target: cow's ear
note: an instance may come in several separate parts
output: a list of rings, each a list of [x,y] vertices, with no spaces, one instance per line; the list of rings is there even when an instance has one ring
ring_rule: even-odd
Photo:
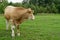
[[[32,8],[28,8],[29,12],[31,9]]]
[[[32,9],[31,11],[31,8],[28,8],[27,11],[29,13],[31,13]]]

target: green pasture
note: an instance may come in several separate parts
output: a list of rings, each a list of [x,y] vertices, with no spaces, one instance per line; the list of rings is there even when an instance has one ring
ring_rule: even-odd
[[[10,30],[6,30],[5,26],[6,28],[4,16],[2,15],[0,15],[0,40],[60,40],[60,14],[38,14],[40,15],[35,15],[35,20],[27,20],[23,22],[20,26],[20,30],[21,34],[18,38],[17,34],[13,39],[11,36],[11,30],[9,29]]]

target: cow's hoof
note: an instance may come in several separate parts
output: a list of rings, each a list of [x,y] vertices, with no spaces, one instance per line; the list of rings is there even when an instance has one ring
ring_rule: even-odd
[[[12,37],[15,37],[15,34],[12,34]]]
[[[18,36],[20,36],[20,33],[17,33]]]

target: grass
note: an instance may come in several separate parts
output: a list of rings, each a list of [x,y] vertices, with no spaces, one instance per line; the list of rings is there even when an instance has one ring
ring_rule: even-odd
[[[6,31],[5,26],[5,20],[3,16],[4,15],[0,15],[0,40],[60,40],[60,14],[44,14],[42,15],[36,15],[35,18],[36,16],[35,20],[31,21],[33,20],[28,20],[24,22],[20,25],[20,28],[21,36],[17,37],[19,36],[17,36],[14,38],[11,37],[11,30]]]

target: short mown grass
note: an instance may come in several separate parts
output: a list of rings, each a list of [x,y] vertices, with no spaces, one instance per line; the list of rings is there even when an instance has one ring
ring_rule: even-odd
[[[36,19],[35,17],[35,20],[27,20],[23,22],[20,26],[21,37],[20,35],[18,38],[17,34],[13,39],[11,36],[11,30],[9,28],[8,32],[5,27],[6,25],[5,24],[5,20],[3,15],[0,15],[0,40],[60,40],[60,14],[45,14],[41,15],[35,15]]]

